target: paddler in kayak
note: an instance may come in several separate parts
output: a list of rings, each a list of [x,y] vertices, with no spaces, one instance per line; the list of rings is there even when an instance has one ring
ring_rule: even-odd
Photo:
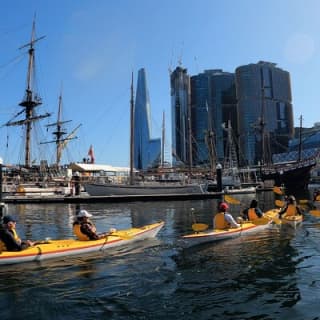
[[[243,219],[253,221],[259,218],[263,217],[263,213],[261,209],[258,206],[258,201],[255,199],[253,199],[250,204],[250,207],[243,210],[242,215]]]
[[[16,230],[16,220],[11,216],[8,215],[3,217],[3,222],[1,226],[0,227],[0,252],[3,251],[20,251],[34,245],[34,242],[33,242],[29,240],[22,241],[18,235],[17,231]]]
[[[295,197],[292,195],[291,194],[288,198],[288,200],[284,208],[281,209],[279,213],[279,217],[281,220],[282,215],[285,214],[288,216],[302,215],[302,212],[299,206],[297,205]]]
[[[221,203],[220,203],[218,208],[219,212],[214,216],[214,220],[213,225],[214,225],[214,229],[224,229],[235,228],[239,228],[241,225],[237,223],[231,214],[226,211],[229,209],[228,203],[223,202]]]
[[[73,231],[74,235],[79,239],[77,240],[85,241],[94,240],[98,240],[106,237],[108,233],[103,233],[99,234],[96,232],[96,228],[92,221],[88,219],[93,216],[86,210],[80,210],[76,215],[76,219],[74,223],[73,224]]]

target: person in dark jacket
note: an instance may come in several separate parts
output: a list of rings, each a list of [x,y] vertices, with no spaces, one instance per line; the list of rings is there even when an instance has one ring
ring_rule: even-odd
[[[288,200],[286,203],[285,207],[280,210],[279,214],[279,218],[281,219],[283,214],[284,214],[287,216],[302,215],[303,213],[303,212],[299,206],[297,205],[295,197],[292,195],[291,194],[288,198]]]
[[[22,241],[18,235],[16,229],[16,220],[12,217],[8,215],[3,217],[3,222],[0,228],[0,250],[3,251],[20,251],[34,245],[34,242],[30,241],[31,240]]]
[[[252,221],[258,218],[259,218],[263,217],[263,213],[261,209],[258,206],[258,201],[255,199],[253,199],[250,204],[250,207],[243,210],[242,215],[243,219],[246,220],[250,220]]]
[[[76,215],[76,219],[74,223],[73,224],[73,232],[77,239],[82,241],[95,240],[101,239],[106,237],[108,233],[102,233],[98,234],[96,228],[94,224],[89,218],[93,216],[86,210],[80,210]]]

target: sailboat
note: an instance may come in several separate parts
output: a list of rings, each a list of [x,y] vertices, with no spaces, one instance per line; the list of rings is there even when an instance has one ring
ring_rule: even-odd
[[[238,164],[235,142],[233,136],[233,131],[230,120],[228,120],[227,126],[224,122],[222,125],[223,129],[227,132],[226,154],[222,168],[222,187],[225,193],[255,193],[257,189],[253,186],[243,186],[241,181],[240,170]],[[211,151],[213,148],[214,142],[212,142],[213,138],[213,133],[212,129],[209,129],[206,139],[209,151],[210,163],[215,163],[211,158],[212,155],[215,155],[215,152]],[[208,191],[216,191],[217,187],[217,182],[215,181],[208,184]]]
[[[276,186],[284,186],[291,189],[306,189],[310,178],[310,171],[316,164],[316,157],[306,159],[302,159],[302,141],[301,137],[302,127],[302,115],[300,118],[300,130],[299,145],[298,158],[294,161],[287,161],[279,163],[272,163],[271,159],[267,158],[266,155],[271,153],[266,152],[268,147],[270,147],[270,142],[268,138],[268,135],[265,131],[265,117],[264,113],[265,109],[265,89],[262,85],[262,91],[261,98],[262,96],[261,116],[259,120],[258,126],[260,130],[262,162],[260,166],[260,173],[261,179],[264,183],[266,185],[270,184],[270,180]]]
[[[25,130],[24,164],[18,166],[14,166],[12,169],[17,176],[17,181],[13,181],[12,185],[10,185],[10,192],[8,196],[14,195],[15,196],[47,196],[57,194],[67,194],[70,190],[69,186],[63,187],[70,182],[66,179],[66,175],[59,177],[59,181],[54,181],[53,176],[57,174],[57,170],[61,157],[61,151],[69,140],[73,139],[75,130],[67,137],[63,138],[65,133],[60,126],[64,123],[60,120],[61,108],[61,98],[60,100],[58,120],[54,125],[58,126],[55,133],[56,137],[55,141],[57,145],[57,165],[54,169],[54,172],[49,168],[46,160],[41,160],[39,165],[35,164],[31,160],[32,132],[36,123],[41,120],[50,117],[51,113],[46,113],[39,115],[36,114],[36,107],[39,107],[42,103],[40,96],[35,91],[35,43],[43,39],[44,37],[35,38],[35,21],[33,21],[31,38],[30,42],[19,48],[21,49],[28,48],[28,59],[27,82],[25,93],[23,100],[19,105],[24,109],[19,112],[9,121],[4,125],[9,126],[23,126]],[[23,116],[22,119],[16,120],[16,118]]]
[[[35,50],[34,46],[36,42],[42,40],[45,36],[40,37],[36,39],[35,36],[35,20],[32,27],[32,33],[30,42],[23,46],[18,49],[22,49],[28,47],[28,51],[29,59],[28,64],[27,81],[27,85],[23,101],[19,104],[23,109],[14,116],[12,120],[9,121],[4,125],[9,126],[25,126],[25,157],[24,168],[31,168],[31,135],[34,123],[48,117],[52,115],[49,112],[41,115],[36,115],[36,108],[42,104],[42,100],[41,99],[34,89],[34,82],[35,78],[34,74]],[[20,120],[12,121],[23,114],[24,114],[24,118]]]
[[[133,77],[132,73],[131,85],[130,114],[130,169],[129,184],[103,183],[84,183],[84,187],[87,193],[91,196],[134,196],[159,196],[163,195],[168,196],[189,195],[202,194],[206,192],[206,184],[193,184],[177,182],[162,182],[153,180],[140,182],[135,181],[134,156],[134,98]]]
[[[315,157],[310,158],[306,159],[302,159],[302,141],[301,137],[302,123],[302,115],[300,118],[300,130],[299,143],[298,158],[294,161],[269,164],[261,167],[261,179],[265,182],[269,180],[274,181],[274,186],[284,186],[291,189],[306,189],[310,180],[310,173],[312,168],[316,166],[317,162]]]
[[[55,143],[56,145],[56,167],[59,167],[62,155],[63,150],[71,140],[78,139],[75,135],[77,130],[80,128],[81,124],[80,124],[68,134],[63,127],[63,125],[72,121],[73,120],[69,120],[63,121],[62,118],[62,95],[60,92],[59,99],[58,109],[57,122],[46,125],[47,128],[52,127],[56,127],[56,131],[52,132],[55,137],[55,139],[51,141],[43,142],[41,144]]]

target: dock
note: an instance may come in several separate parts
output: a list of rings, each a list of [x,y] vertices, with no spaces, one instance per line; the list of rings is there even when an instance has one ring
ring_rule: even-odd
[[[100,196],[90,196],[86,194],[82,194],[78,196],[62,196],[58,195],[44,196],[9,196],[2,199],[3,202],[9,204],[37,203],[41,204],[50,203],[107,203],[118,202],[157,201],[163,201],[186,200],[197,200],[219,198],[225,193],[221,192],[213,192],[211,193],[187,194],[177,194],[149,195],[122,195]]]
[[[50,203],[103,203],[130,202],[165,201],[173,201],[214,199],[218,199],[227,194],[242,194],[253,193],[240,189],[238,190],[231,190],[219,192],[194,193],[178,194],[168,194],[146,195],[121,195],[99,196],[91,196],[84,192],[79,195],[65,196],[67,195],[10,195],[3,197],[2,202],[9,204],[37,203],[41,204]],[[260,189],[262,188],[256,190],[256,192],[269,191],[269,189]]]

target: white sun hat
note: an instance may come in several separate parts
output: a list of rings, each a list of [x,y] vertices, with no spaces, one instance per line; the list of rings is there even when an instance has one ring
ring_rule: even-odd
[[[84,210],[80,210],[77,214],[78,219],[79,218],[84,217],[92,217],[92,213],[91,215],[88,211]]]

